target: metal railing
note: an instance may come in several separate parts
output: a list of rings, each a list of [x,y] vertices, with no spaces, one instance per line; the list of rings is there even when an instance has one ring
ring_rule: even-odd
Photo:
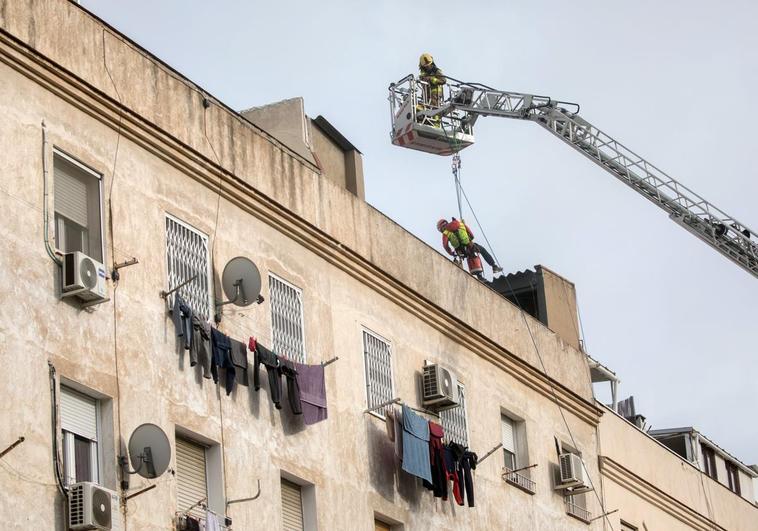
[[[525,475],[515,471],[513,471],[506,467],[503,472],[502,477],[505,481],[531,494],[536,493],[536,482]]]
[[[586,523],[590,523],[592,519],[592,515],[590,511],[574,502],[571,497],[567,497],[565,500],[567,514],[576,518]]]

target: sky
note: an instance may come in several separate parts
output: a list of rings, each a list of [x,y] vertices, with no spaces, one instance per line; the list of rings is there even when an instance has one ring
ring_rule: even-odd
[[[758,139],[750,124],[758,122],[758,31],[758,3],[747,1],[710,2],[687,0],[617,2],[544,0],[447,2],[353,1],[307,2],[84,0],[81,4],[236,110],[302,95],[309,116],[323,115],[363,152],[367,201],[430,245],[440,247],[435,221],[457,211],[449,159],[391,146],[387,85],[415,71],[420,52],[430,52],[448,75],[502,89],[544,95],[581,104],[582,116],[735,218],[758,231],[758,181],[752,156],[758,149]],[[476,144],[462,152],[462,183],[503,268],[512,272],[542,264],[575,282],[587,351],[621,377],[620,397],[634,395],[637,409],[653,428],[692,426],[749,465],[758,462],[757,383],[758,281],[668,219],[665,213],[541,128],[528,122],[488,117],[476,123]],[[598,388],[598,399],[609,400],[605,389]]]

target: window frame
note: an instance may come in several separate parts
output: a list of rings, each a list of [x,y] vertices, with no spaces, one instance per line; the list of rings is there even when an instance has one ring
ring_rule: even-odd
[[[168,222],[169,220],[194,233],[201,238],[204,242],[207,257],[206,276],[208,289],[207,292],[207,304],[208,320],[214,319],[215,310],[214,287],[212,272],[213,268],[210,236],[192,225],[184,221],[178,217],[168,212],[164,212],[164,224],[163,228],[164,240],[166,270],[165,274],[166,282],[166,292],[176,287],[171,285],[170,270],[170,265],[171,257],[169,253]],[[174,292],[166,298],[169,307],[173,307],[174,297]],[[178,280],[177,285],[188,279]],[[192,311],[197,311],[194,307]],[[182,291],[184,288],[177,291]]]
[[[730,490],[737,495],[741,496],[741,488],[739,476],[739,467],[732,462],[727,460],[725,464],[727,479],[727,485]]]
[[[52,182],[53,208],[54,235],[53,240],[56,251],[62,254],[73,251],[63,250],[59,244],[59,234],[65,233],[59,229],[63,224],[58,217],[58,212],[55,207],[55,158],[59,157],[81,170],[95,179],[97,183],[98,201],[97,211],[99,230],[99,247],[101,263],[106,264],[106,259],[104,201],[104,175],[80,161],[57,146],[53,146],[52,153],[53,183]],[[93,259],[98,260],[91,251],[93,246],[88,245],[88,250],[82,252]],[[88,217],[91,213],[88,204]],[[65,240],[65,235],[61,238]]]
[[[308,358],[306,345],[305,316],[305,309],[304,290],[274,273],[269,271],[268,276],[269,302],[270,310],[269,314],[271,322],[271,349],[278,355],[295,362],[305,364]],[[283,352],[277,346],[277,333],[275,333],[274,304],[274,298],[272,294],[272,279],[273,279],[283,284],[290,289],[294,290],[300,303],[300,311],[299,320],[301,340],[302,359],[293,359]]]
[[[376,404],[371,403],[368,360],[367,361],[366,335],[370,336],[386,345],[389,356],[389,369],[390,391],[390,397],[386,400],[391,400],[395,398],[396,389],[394,379],[394,350],[393,343],[379,334],[364,326],[361,326],[361,346],[364,364],[364,380],[366,396],[366,404],[367,408],[375,407],[369,411],[369,414],[383,420],[387,419],[384,411],[389,405],[384,408],[375,408]],[[376,403],[382,403],[382,401]]]
[[[716,463],[716,454],[714,449],[704,443],[701,442],[701,451],[703,458],[703,472],[709,477],[717,481],[718,481],[718,473]]]
[[[470,439],[467,404],[466,386],[460,381],[457,382],[459,398],[459,405],[439,412],[440,416],[439,419],[445,433],[446,440],[451,440],[448,434],[448,422],[454,422],[453,420],[449,420],[454,410],[462,410],[462,415],[464,428],[465,442],[453,441],[466,446],[470,446]]]
[[[75,442],[77,437],[88,440],[90,444],[90,460],[91,482],[102,485],[103,462],[102,449],[102,431],[101,408],[101,400],[64,383],[60,385],[60,395],[66,392],[92,400],[95,406],[95,441],[86,437],[63,428],[62,407],[60,413],[61,417],[59,433],[62,446],[64,485],[67,488],[78,482],[76,476],[76,457]]]

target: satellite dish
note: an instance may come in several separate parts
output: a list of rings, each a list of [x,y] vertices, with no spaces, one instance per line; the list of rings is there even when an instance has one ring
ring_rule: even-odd
[[[218,306],[231,303],[242,307],[247,306],[258,300],[261,288],[261,277],[258,269],[252,261],[245,257],[240,256],[232,259],[226,264],[222,276],[222,285],[224,293],[229,300],[221,303]]]
[[[152,479],[157,478],[165,472],[169,465],[171,457],[171,450],[169,441],[163,430],[154,424],[145,423],[136,428],[130,437],[128,445],[129,458],[136,473],[145,478]]]

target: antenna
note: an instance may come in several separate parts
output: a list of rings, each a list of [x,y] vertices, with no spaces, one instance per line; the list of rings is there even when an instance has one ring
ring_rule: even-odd
[[[129,475],[136,474],[148,479],[155,479],[164,473],[170,464],[171,454],[171,448],[168,438],[163,430],[155,424],[145,423],[136,428],[131,434],[128,445],[129,458],[121,455],[119,462],[122,468],[122,480],[121,485],[123,490],[127,490],[129,485]],[[129,471],[129,461],[135,470]]]
[[[229,300],[216,302],[216,311],[215,320],[217,323],[221,321],[221,307],[228,304],[244,307],[256,302],[259,304],[263,302],[263,298],[260,294],[261,286],[261,278],[260,273],[256,265],[250,259],[240,256],[232,259],[225,265],[222,277],[222,286],[224,293]]]

